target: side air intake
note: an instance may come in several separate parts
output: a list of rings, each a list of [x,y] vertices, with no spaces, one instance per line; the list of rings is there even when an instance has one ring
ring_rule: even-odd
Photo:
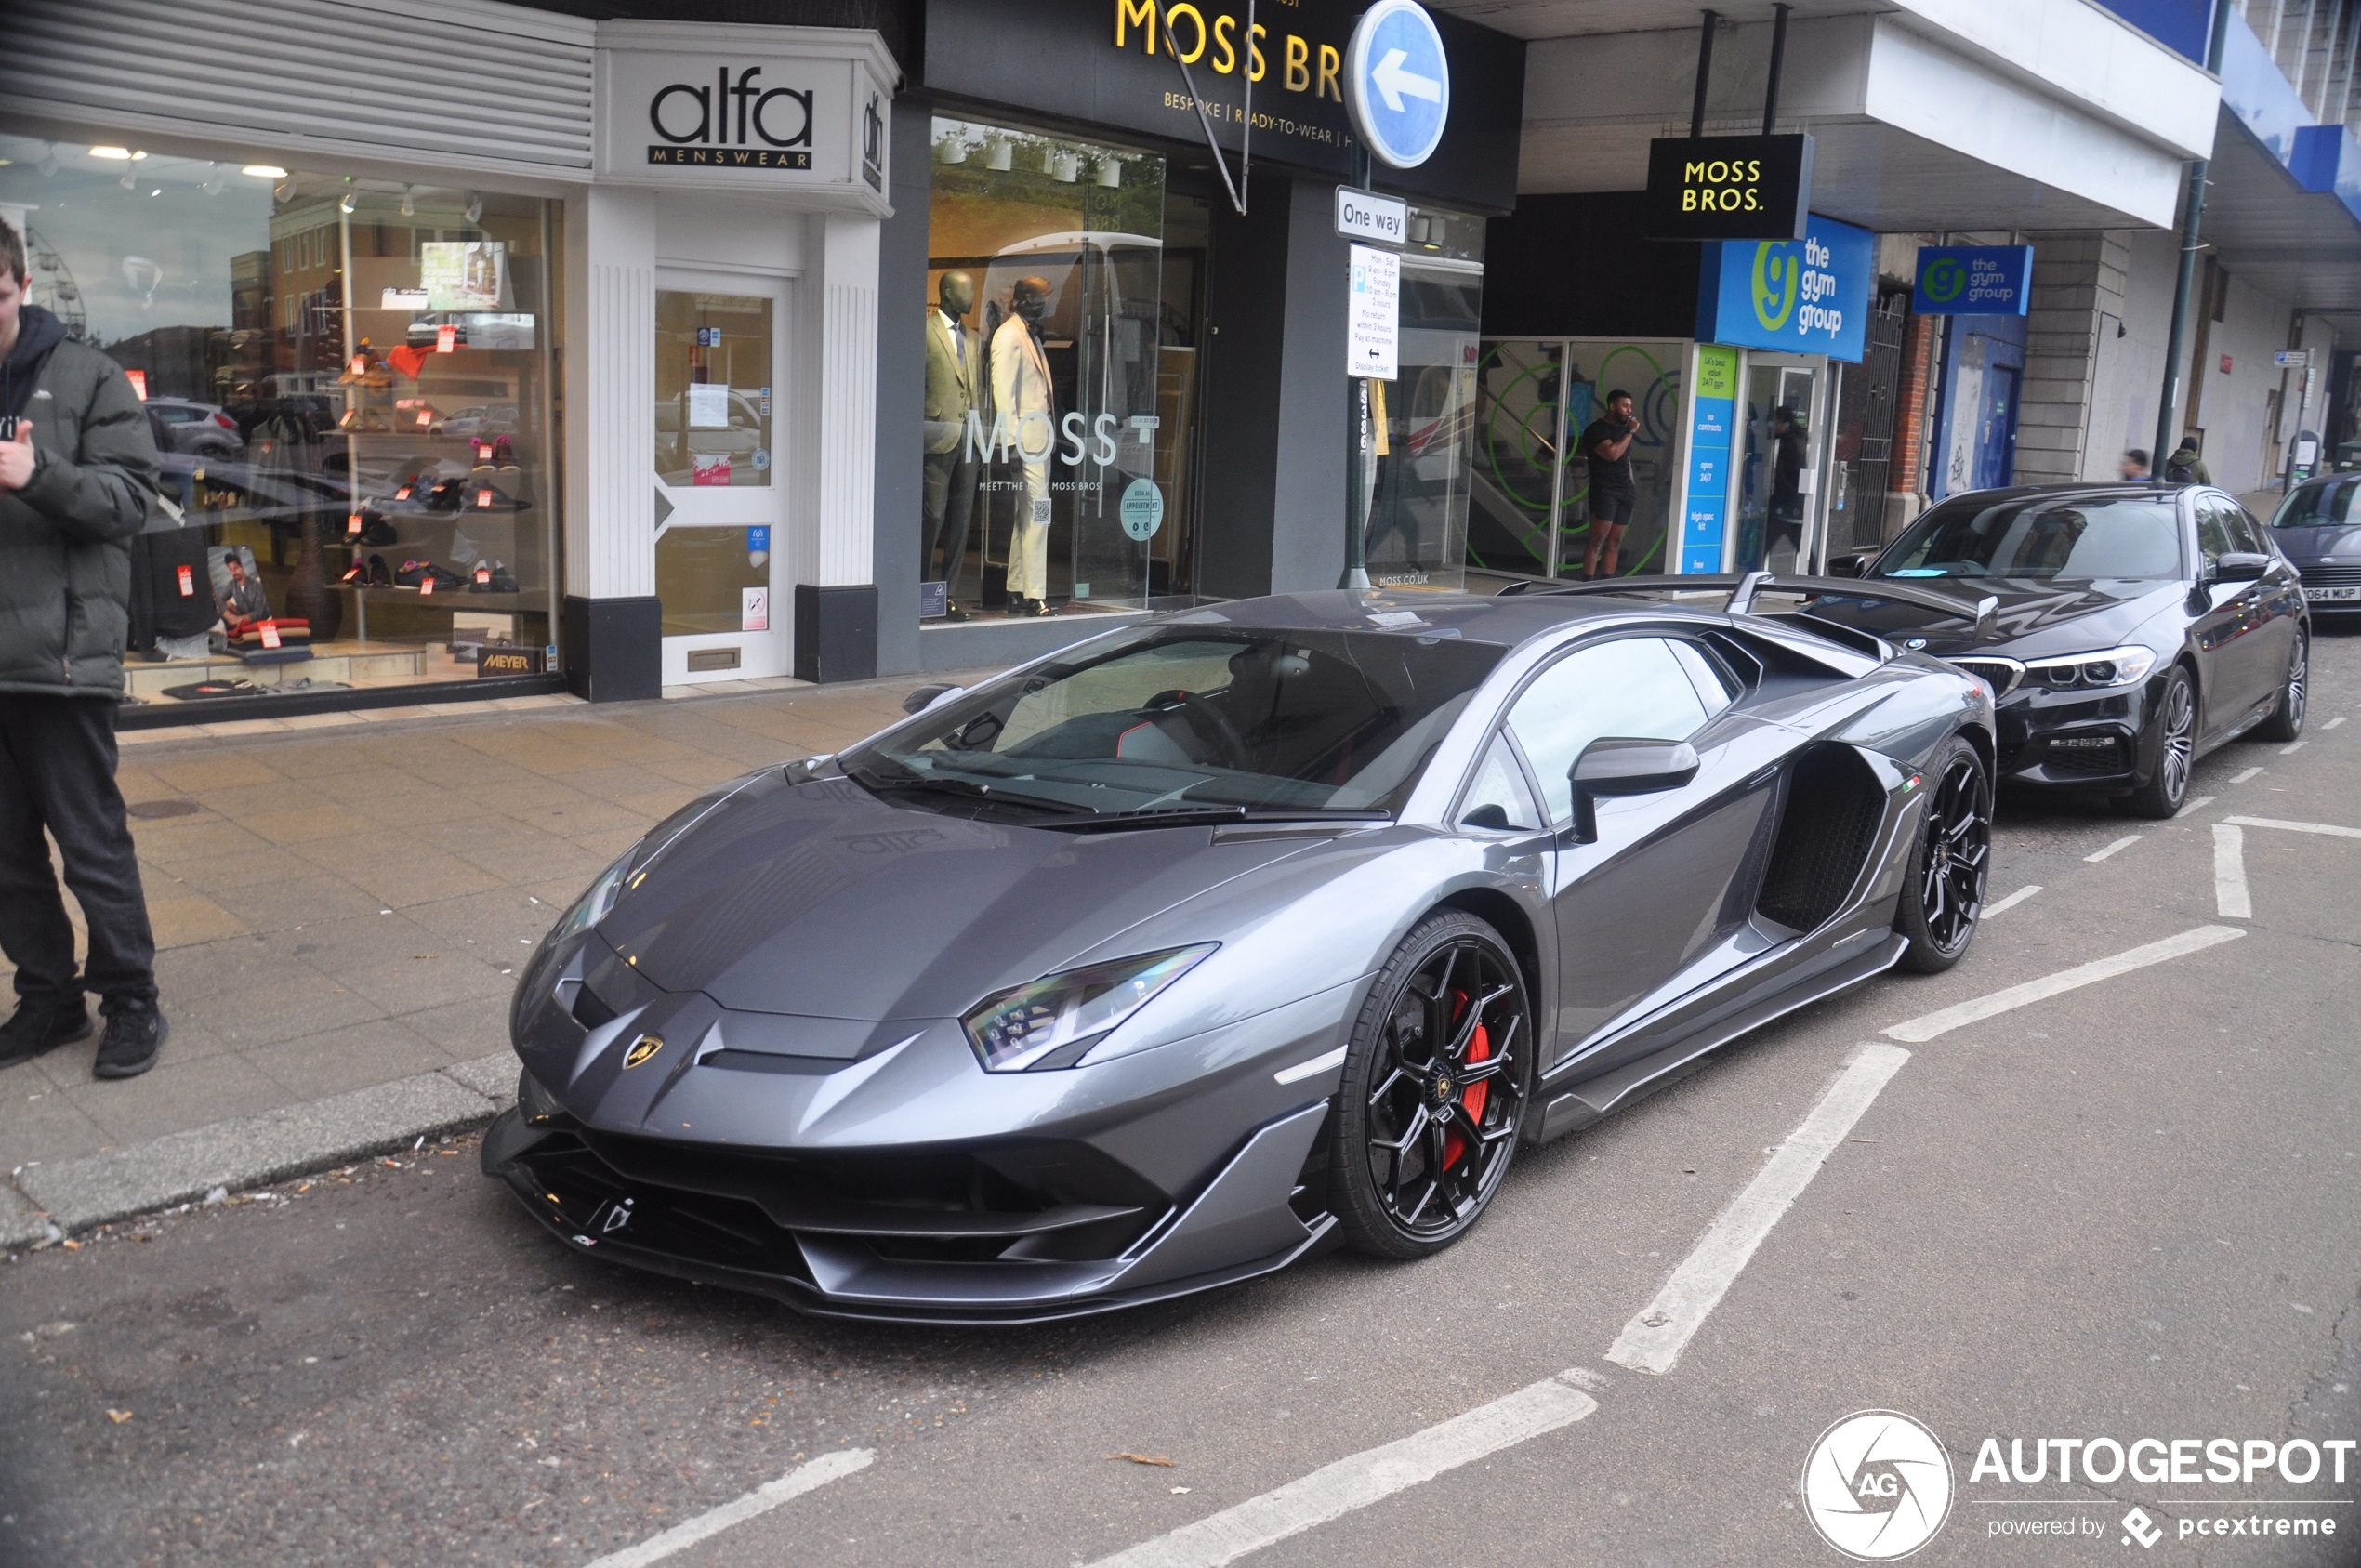
[[[1822,744],[1800,754],[1788,778],[1780,826],[1756,908],[1763,916],[1792,929],[1808,932],[1835,913],[1861,874],[1883,810],[1883,794],[1867,764],[1850,746]]]

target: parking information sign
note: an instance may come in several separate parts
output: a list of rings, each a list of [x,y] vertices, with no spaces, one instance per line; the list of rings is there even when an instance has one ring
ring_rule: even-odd
[[[1448,117],[1450,83],[1447,55],[1434,21],[1416,0],[1376,0],[1355,27],[1346,58],[1346,105],[1354,127],[1377,160],[1396,168],[1412,168],[1425,162],[1438,147]]]
[[[1398,371],[1400,257],[1393,252],[1358,245],[1351,246],[1348,330],[1348,376],[1393,380]]]

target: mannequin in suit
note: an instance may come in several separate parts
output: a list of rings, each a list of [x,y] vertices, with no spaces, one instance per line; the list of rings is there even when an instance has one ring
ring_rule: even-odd
[[[921,580],[934,579],[937,549],[941,547],[941,579],[946,583],[947,619],[965,620],[956,600],[976,493],[976,460],[965,450],[964,427],[981,389],[982,340],[963,321],[974,305],[975,284],[970,273],[954,270],[943,273],[938,283],[938,305],[927,310],[924,420],[924,465]]]
[[[1009,613],[1019,615],[1054,614],[1046,599],[1049,516],[1049,467],[1056,437],[1051,377],[1038,326],[1049,308],[1051,286],[1040,277],[1019,278],[1012,288],[1012,313],[997,329],[991,343],[991,385],[996,418],[1005,417],[1016,439],[1026,487],[1013,527],[1008,564]]]

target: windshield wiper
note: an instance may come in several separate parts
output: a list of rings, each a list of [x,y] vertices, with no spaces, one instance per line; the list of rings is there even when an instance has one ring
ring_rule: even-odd
[[[1392,821],[1391,813],[1375,810],[1312,808],[1259,808],[1232,804],[1200,804],[1142,809],[1135,811],[1101,813],[1076,822],[1050,824],[1062,829],[1088,832],[1126,831],[1130,829],[1245,822],[1274,822],[1336,821],[1344,823]]]
[[[920,774],[912,770],[905,777],[881,777],[864,768],[852,774],[856,781],[877,793],[937,793],[988,804],[1031,810],[1063,816],[1095,817],[1099,814],[1090,807],[1027,795],[1022,792],[996,788],[988,784],[953,775]]]

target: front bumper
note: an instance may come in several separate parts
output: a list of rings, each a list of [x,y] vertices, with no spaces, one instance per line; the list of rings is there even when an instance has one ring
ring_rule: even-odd
[[[1996,707],[1998,777],[2007,783],[2053,788],[2127,790],[2143,786],[2154,773],[2160,744],[2151,723],[2150,680],[2138,685],[2096,692],[2025,687],[2010,693]]]

